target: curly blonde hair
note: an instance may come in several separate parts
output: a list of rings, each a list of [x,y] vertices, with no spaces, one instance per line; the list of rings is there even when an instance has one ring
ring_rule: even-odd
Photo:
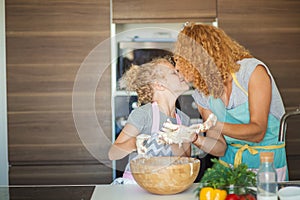
[[[160,64],[172,64],[169,59],[170,58],[164,57],[166,58],[157,58],[151,61],[140,66],[136,65],[132,65],[125,73],[121,78],[119,82],[120,86],[120,88],[124,89],[128,91],[134,91],[137,93],[138,97],[138,106],[148,103],[152,102],[154,93],[152,85],[154,82],[163,80],[165,79],[165,75],[157,66]]]
[[[253,57],[249,51],[232,39],[221,29],[211,25],[190,23],[184,27],[179,34],[177,42],[176,41],[174,52],[175,56],[176,67],[185,78],[193,83],[194,88],[205,94],[206,96],[211,95],[216,98],[221,96],[224,91],[224,83],[230,74],[239,71],[240,66],[237,61],[247,58]]]

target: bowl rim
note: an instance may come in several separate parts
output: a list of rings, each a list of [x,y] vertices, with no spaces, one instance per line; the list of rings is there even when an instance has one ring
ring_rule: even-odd
[[[149,159],[162,159],[160,158],[166,159],[164,158],[174,159],[175,161],[178,160],[185,159],[190,161],[191,160],[194,162],[181,163],[177,163],[181,165],[182,164],[198,163],[199,162],[200,164],[200,159],[192,157],[184,156],[153,156],[149,157],[143,156],[144,157],[132,158],[134,159],[130,160],[130,164],[132,162],[137,162],[139,160],[144,159],[148,160]]]
[[[295,197],[291,195],[291,192],[295,191],[299,192],[296,195],[296,197],[300,197],[300,187],[298,186],[288,186],[281,188],[278,192],[278,196],[281,197],[279,196],[284,197]],[[287,192],[289,193],[286,193]]]

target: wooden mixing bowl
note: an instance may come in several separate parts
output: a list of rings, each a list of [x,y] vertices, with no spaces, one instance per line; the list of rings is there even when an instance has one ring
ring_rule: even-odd
[[[133,160],[131,160],[130,165],[132,174],[136,182],[143,188],[149,192],[156,194],[174,194],[179,193],[187,189],[192,185],[196,178],[198,174],[200,167],[200,160],[194,158],[186,157],[152,157],[148,158],[140,158]]]

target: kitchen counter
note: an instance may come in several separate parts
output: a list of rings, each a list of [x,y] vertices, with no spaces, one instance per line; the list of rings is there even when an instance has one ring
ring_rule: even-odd
[[[129,200],[127,199],[134,200],[182,200],[186,199],[190,200],[197,199],[195,195],[194,190],[197,186],[197,184],[195,184],[187,190],[181,193],[172,195],[160,195],[152,194],[146,191],[137,185],[100,185],[96,186],[95,190],[92,196],[91,200],[107,199],[114,200]]]
[[[60,186],[56,185],[48,186],[10,186],[8,187],[0,186],[0,199],[3,200],[123,200],[127,199],[134,200],[180,200],[186,199],[190,200],[197,199],[193,190],[197,187],[197,183],[187,190],[181,193],[173,195],[158,195],[152,194],[144,190],[137,185],[103,185],[65,185]],[[300,186],[300,181],[290,181],[288,182],[283,182],[279,183],[279,188],[287,186]]]

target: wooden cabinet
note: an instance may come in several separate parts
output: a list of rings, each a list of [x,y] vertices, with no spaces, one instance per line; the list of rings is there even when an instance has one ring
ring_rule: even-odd
[[[94,158],[83,143],[74,121],[73,98],[75,81],[83,62],[92,50],[103,41],[110,37],[110,0],[89,0],[85,1],[75,0],[53,1],[48,0],[42,1],[33,1],[11,0],[5,2],[6,11],[7,71],[8,136],[9,144],[10,184],[77,184],[110,183],[112,179],[112,171],[110,162],[105,158],[100,161]],[[97,141],[100,147],[98,150],[103,153],[108,151],[107,144],[111,137],[110,69],[108,65],[99,80],[95,94],[95,110],[87,110],[83,108],[81,112],[86,114],[95,113],[107,140]],[[106,48],[99,53],[101,59],[89,63],[95,66],[104,60],[110,60],[110,49]],[[88,83],[90,77],[86,77]]]
[[[176,22],[197,21],[214,21],[217,16],[216,0],[187,0],[183,1],[163,0],[165,1],[155,0],[150,1],[142,0],[112,0],[112,8],[113,23],[145,23],[149,22],[156,23]]]
[[[218,18],[219,26],[225,30],[228,34],[251,51],[253,55],[267,64],[274,78],[281,93],[287,111],[295,110],[299,106],[300,98],[300,81],[299,77],[300,71],[300,54],[299,50],[300,42],[300,31],[299,27],[300,23],[300,2],[296,1],[274,0],[275,1],[261,0],[246,0],[242,2],[237,0],[228,0],[226,1],[218,0]],[[291,180],[300,180],[299,166],[300,160],[299,146],[300,142],[299,131],[300,127],[299,118],[295,117],[289,119],[286,141],[286,146]]]

